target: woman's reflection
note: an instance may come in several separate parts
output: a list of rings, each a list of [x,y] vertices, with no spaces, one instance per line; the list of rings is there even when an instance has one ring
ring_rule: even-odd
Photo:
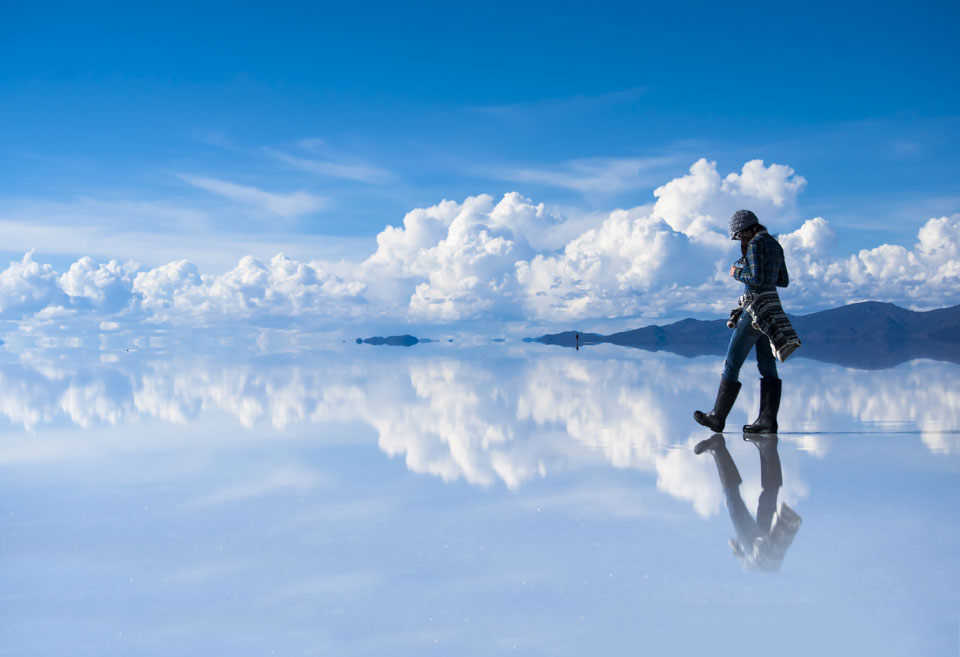
[[[718,433],[697,444],[693,450],[697,455],[707,451],[713,453],[727,506],[737,537],[730,540],[730,546],[746,571],[755,572],[777,572],[783,559],[797,532],[803,519],[783,502],[777,510],[777,498],[782,482],[782,473],[778,450],[778,437],[774,434],[760,434],[744,435],[744,439],[755,444],[760,454],[762,491],[759,498],[756,520],[751,516],[740,493],[741,476],[726,446],[724,436]]]

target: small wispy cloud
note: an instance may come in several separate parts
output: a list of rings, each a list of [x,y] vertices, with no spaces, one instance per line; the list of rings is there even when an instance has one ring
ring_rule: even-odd
[[[591,112],[635,102],[647,92],[646,87],[636,87],[593,95],[576,95],[502,104],[476,106],[469,109],[475,113],[505,119],[516,119],[562,115],[573,113]]]
[[[45,258],[55,255],[75,259],[85,254],[105,262],[115,258],[122,262],[133,260],[151,267],[186,258],[206,272],[223,272],[234,268],[241,256],[249,254],[266,261],[279,252],[305,262],[317,259],[334,262],[341,260],[363,261],[375,247],[369,237],[306,233],[296,230],[284,221],[253,221],[240,225],[233,223],[230,234],[218,229],[216,225],[237,214],[233,205],[202,209],[184,199],[164,200],[81,198],[64,201],[3,199],[0,203],[0,233],[4,238],[2,252],[15,259],[34,248]]]
[[[307,150],[319,151],[327,146],[326,140],[316,137],[308,137],[300,140],[297,144],[300,147]]]
[[[656,185],[661,176],[662,168],[677,163],[678,157],[665,157],[639,158],[589,158],[570,160],[556,167],[546,168],[533,168],[505,169],[495,172],[496,177],[513,182],[527,182],[571,189],[586,195],[599,194],[612,194],[634,189]]]
[[[395,178],[394,174],[384,169],[360,164],[348,164],[327,160],[320,160],[300,157],[266,147],[264,152],[285,163],[300,169],[319,175],[359,181],[372,184],[389,182]]]
[[[256,207],[271,214],[290,219],[315,212],[326,206],[327,198],[300,190],[286,194],[270,192],[251,186],[242,185],[214,178],[182,174],[178,176],[187,183],[225,197],[242,204]]]
[[[220,504],[256,498],[273,494],[302,494],[324,483],[323,479],[315,473],[298,467],[283,467],[268,473],[262,478],[221,488],[197,500],[197,504],[202,506]]]

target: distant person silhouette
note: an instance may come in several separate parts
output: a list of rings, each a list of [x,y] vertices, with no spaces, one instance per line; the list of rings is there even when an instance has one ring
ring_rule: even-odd
[[[783,482],[776,435],[769,434],[744,436],[744,440],[755,443],[759,451],[761,467],[761,490],[755,521],[748,510],[740,493],[741,477],[729,452],[722,434],[717,433],[696,445],[694,451],[697,455],[709,450],[714,456],[728,511],[737,536],[729,541],[734,554],[740,561],[744,569],[751,572],[777,572],[802,522],[802,518],[783,502],[777,513],[777,496]]]
[[[742,257],[730,268],[730,275],[745,286],[744,295],[740,297],[738,308],[731,313],[728,326],[734,329],[729,343],[719,387],[713,409],[706,413],[698,410],[693,413],[696,422],[718,433],[724,430],[726,419],[740,391],[739,372],[750,350],[755,347],[758,368],[761,375],[760,411],[756,421],[743,427],[745,433],[776,433],[778,429],[777,417],[780,403],[782,386],[777,371],[777,358],[783,361],[801,344],[782,309],[776,287],[788,287],[789,279],[782,248],[750,210],[739,210],[730,218],[730,239],[740,240]]]

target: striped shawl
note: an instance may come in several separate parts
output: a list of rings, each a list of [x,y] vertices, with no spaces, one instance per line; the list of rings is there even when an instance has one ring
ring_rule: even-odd
[[[749,291],[739,298],[740,306],[753,317],[753,327],[762,332],[769,340],[775,356],[782,362],[800,346],[801,342],[782,308],[777,290],[759,292]]]

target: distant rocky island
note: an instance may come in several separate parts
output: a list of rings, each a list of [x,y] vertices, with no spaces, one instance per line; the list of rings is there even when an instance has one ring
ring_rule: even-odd
[[[368,344],[378,346],[384,345],[389,346],[396,346],[409,347],[418,344],[438,343],[442,340],[427,338],[418,338],[408,334],[404,335],[390,336],[384,337],[380,336],[376,336],[368,338],[356,338],[356,344]],[[446,341],[453,344],[454,340],[451,338]]]
[[[803,344],[795,356],[864,369],[881,369],[919,358],[960,363],[960,305],[926,312],[911,311],[890,303],[863,302],[801,316],[789,316]],[[654,351],[667,351],[689,357],[704,355],[724,355],[731,334],[725,319],[711,320],[686,319],[663,326],[652,326],[606,335],[579,332],[579,345],[583,347],[606,343]],[[524,341],[568,347],[577,346],[577,330],[534,337]]]
[[[432,342],[432,340],[426,339],[421,340],[411,335],[401,335],[399,336],[389,336],[387,337],[377,336],[364,339],[360,338],[355,339],[357,344],[383,345],[392,346],[400,346],[407,347],[415,345],[421,342]]]

